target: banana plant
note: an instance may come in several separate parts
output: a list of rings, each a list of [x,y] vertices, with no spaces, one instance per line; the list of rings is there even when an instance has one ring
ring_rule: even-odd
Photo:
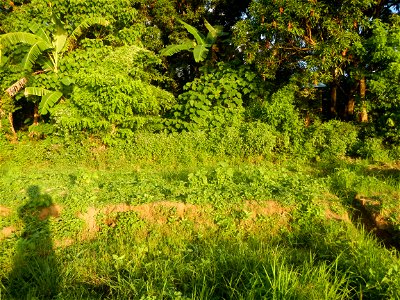
[[[53,15],[52,21],[54,25],[54,33],[50,35],[41,27],[37,26],[31,28],[32,33],[24,32],[13,32],[0,35],[0,57],[3,57],[2,50],[21,43],[29,45],[30,47],[22,61],[24,69],[35,75],[34,68],[36,64],[41,64],[41,69],[40,73],[48,73],[57,74],[59,70],[60,61],[65,53],[72,50],[75,47],[78,37],[82,35],[85,30],[94,25],[101,25],[105,26],[110,25],[108,21],[102,18],[91,18],[87,19],[78,25],[73,32],[69,35],[60,20]],[[39,105],[39,113],[43,115],[48,113],[50,108],[55,105],[62,96],[61,91],[50,91],[46,89],[37,87],[26,87],[24,92],[25,96],[35,95],[41,97],[41,101]],[[25,87],[21,85],[18,90],[14,90],[12,96]],[[65,77],[62,79],[65,81]]]
[[[228,34],[225,32],[223,32],[223,27],[218,25],[213,26],[206,20],[204,20],[204,24],[208,30],[208,34],[205,36],[198,30],[194,27],[190,25],[179,19],[178,20],[185,28],[196,40],[187,40],[179,44],[173,44],[168,46],[161,51],[159,55],[166,56],[171,56],[179,52],[184,51],[192,51],[195,61],[198,62],[204,61],[207,57],[209,50],[216,42],[218,38]]]

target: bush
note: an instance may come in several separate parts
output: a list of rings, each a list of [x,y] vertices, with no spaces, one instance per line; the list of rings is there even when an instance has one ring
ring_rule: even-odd
[[[201,77],[197,78],[193,81],[186,84],[184,88],[185,92],[178,97],[178,104],[173,107],[172,112],[172,117],[165,122],[166,126],[172,131],[176,130],[178,131],[187,130],[192,131],[214,129],[214,128],[230,126],[242,120],[244,115],[244,107],[250,100],[258,97],[261,85],[255,73],[250,70],[248,66],[238,65],[230,63],[220,63],[214,68],[203,68]]]
[[[63,103],[59,104],[52,112],[53,121],[56,129],[61,134],[85,131],[105,136],[108,143],[115,137],[128,138],[132,137],[132,132],[139,130],[160,130],[162,126],[161,115],[175,104],[175,99],[173,95],[158,86],[164,81],[165,77],[161,75],[157,69],[161,64],[161,60],[148,50],[134,46],[124,46],[117,49],[106,47],[88,52],[76,51],[65,60],[65,68],[70,68],[76,83],[69,99]],[[76,61],[86,61],[83,66],[77,65]]]
[[[350,123],[347,123],[335,120],[332,120],[328,122],[320,124],[315,124],[309,127],[306,132],[306,136],[304,146],[300,153],[310,158],[317,158],[319,157],[325,159],[336,158],[340,158],[353,153],[358,141],[358,130],[356,126]]]
[[[253,122],[251,123],[247,123],[242,126],[243,146],[244,150],[244,154],[247,156],[261,155],[266,158],[270,158],[272,154],[273,150],[276,145],[276,141],[277,137],[275,131],[271,126],[264,123],[258,122]]]
[[[358,155],[360,155],[362,158],[369,159],[376,161],[384,162],[389,160],[389,151],[385,148],[383,144],[383,140],[380,138],[366,138],[361,144],[357,151]]]
[[[258,116],[261,121],[271,126],[277,133],[277,140],[276,149],[278,152],[293,153],[300,147],[303,136],[304,125],[294,104],[297,87],[292,85],[288,85],[274,93],[269,99],[260,104]]]

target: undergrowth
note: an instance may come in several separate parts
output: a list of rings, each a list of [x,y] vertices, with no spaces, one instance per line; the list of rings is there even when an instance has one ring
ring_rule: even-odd
[[[345,158],[310,162],[294,157],[289,158],[268,152],[262,153],[270,144],[261,142],[250,150],[225,140],[226,145],[210,145],[204,133],[185,133],[177,136],[139,134],[132,142],[109,147],[94,140],[62,142],[22,142],[17,145],[6,144],[0,151],[0,241],[3,250],[0,255],[0,299],[240,299],[348,299],[352,298],[375,299],[396,299],[400,297],[399,262],[397,249],[384,247],[377,237],[364,229],[361,222],[354,218],[354,198],[358,195],[381,200],[381,212],[390,211],[392,218],[399,215],[396,206],[399,195],[399,167],[395,162],[375,163],[365,160]],[[255,131],[221,132],[225,137],[239,135],[251,141],[259,125],[254,125]]]

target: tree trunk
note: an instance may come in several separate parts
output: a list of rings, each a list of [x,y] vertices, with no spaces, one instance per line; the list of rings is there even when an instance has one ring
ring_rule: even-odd
[[[27,82],[27,80],[24,76],[24,78],[22,78],[5,90],[6,93],[11,97],[15,96],[20,90],[24,88]]]
[[[332,118],[336,117],[337,113],[336,109],[337,99],[337,86],[334,84],[331,89],[331,98],[330,109],[330,113]]]
[[[304,123],[305,127],[309,127],[311,123],[311,120],[309,112],[307,111],[304,121]]]
[[[354,115],[355,103],[355,98],[353,94],[351,94],[350,99],[349,97],[348,101],[346,105],[346,108],[345,113],[347,120],[352,120]]]
[[[33,121],[33,125],[38,125],[39,123],[39,117],[40,117],[38,109],[38,103],[34,103],[34,108]]]
[[[8,114],[8,118],[10,125],[10,129],[13,134],[13,141],[17,141],[17,134],[14,127],[13,122],[13,116],[11,112]]]
[[[366,97],[366,82],[365,77],[362,77],[359,81],[359,92],[362,105],[362,109],[360,115],[360,122],[368,122],[368,114],[367,112],[365,99]]]

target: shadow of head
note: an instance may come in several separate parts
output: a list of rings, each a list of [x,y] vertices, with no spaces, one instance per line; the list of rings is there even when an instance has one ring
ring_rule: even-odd
[[[30,218],[34,217],[44,219],[41,217],[42,213],[41,212],[47,208],[52,207],[52,200],[49,194],[42,194],[39,186],[33,185],[28,187],[26,191],[28,198],[24,205],[19,208],[19,216],[23,219]]]

